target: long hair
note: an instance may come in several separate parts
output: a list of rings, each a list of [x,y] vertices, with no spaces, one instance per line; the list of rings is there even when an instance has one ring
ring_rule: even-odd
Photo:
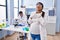
[[[42,5],[42,10],[44,6],[43,3],[39,2],[35,5]],[[46,12],[42,11],[42,15],[40,15],[44,18],[45,13]]]
[[[44,10],[43,12],[42,10],[42,15],[41,15],[44,19],[45,14]]]

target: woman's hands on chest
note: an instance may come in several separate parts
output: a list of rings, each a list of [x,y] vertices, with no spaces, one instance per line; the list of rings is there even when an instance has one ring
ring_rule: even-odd
[[[36,14],[32,16],[31,19],[31,20],[34,19],[38,19],[43,16],[39,15],[41,14]]]

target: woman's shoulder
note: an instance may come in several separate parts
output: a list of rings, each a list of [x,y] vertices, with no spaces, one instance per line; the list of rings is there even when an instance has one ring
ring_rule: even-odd
[[[36,13],[36,11],[32,12],[31,11],[31,15],[37,14]]]
[[[37,12],[31,12],[30,16],[34,16],[36,13]]]
[[[48,12],[44,11],[41,11],[45,14],[43,15],[48,15]]]

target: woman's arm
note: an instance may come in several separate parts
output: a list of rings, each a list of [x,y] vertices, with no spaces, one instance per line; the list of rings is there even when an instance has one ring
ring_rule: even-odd
[[[32,18],[33,20],[34,13],[31,13],[30,18],[29,16],[28,22],[29,24],[33,23]]]

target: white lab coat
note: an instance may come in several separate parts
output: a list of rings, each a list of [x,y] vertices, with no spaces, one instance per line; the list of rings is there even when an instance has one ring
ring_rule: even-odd
[[[22,18],[19,14],[18,19],[20,20],[18,20],[20,25],[22,23],[26,25],[27,25],[27,16],[25,15],[24,14]]]
[[[19,14],[18,19],[19,24],[25,24],[23,25],[28,26],[27,21],[27,16],[23,14],[23,16],[22,18]],[[21,33],[18,35],[22,36],[26,34],[25,33]]]
[[[41,35],[41,40],[47,40],[47,32],[46,32],[46,27],[45,26],[46,25],[46,22],[47,20],[46,20],[47,19],[47,14],[45,13],[45,17],[43,19],[42,16],[40,18],[34,19],[33,18],[35,18],[34,15],[36,14],[36,12],[33,12],[30,16],[29,20],[28,20],[29,24],[34,25],[34,26],[37,26],[33,24],[36,21],[38,22],[39,21],[40,25],[39,26],[40,27],[40,35]],[[32,20],[31,17],[32,17]],[[33,26],[30,26],[33,27]],[[36,17],[37,17],[37,16]],[[38,25],[38,24],[37,25]],[[36,28],[35,29],[36,29]]]

